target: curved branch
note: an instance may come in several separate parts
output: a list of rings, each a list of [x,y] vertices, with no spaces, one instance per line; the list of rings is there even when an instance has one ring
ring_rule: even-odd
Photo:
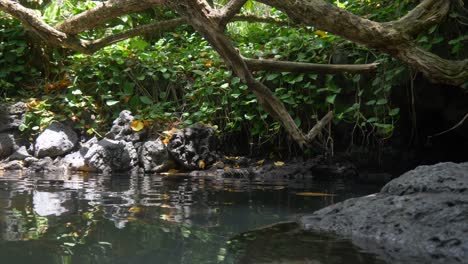
[[[84,31],[92,29],[105,21],[125,14],[140,11],[155,6],[164,4],[165,0],[109,0],[89,10],[69,18],[55,27],[57,30],[74,35]]]
[[[412,36],[416,35],[428,28],[439,23],[448,13],[450,8],[450,1],[430,0],[425,0],[399,20],[390,23],[394,28],[403,33]]]
[[[454,60],[446,60],[434,54],[415,47],[415,43],[409,34],[413,34],[438,21],[445,12],[448,0],[425,0],[414,10],[397,22],[379,23],[362,18],[322,0],[256,0],[275,7],[286,13],[290,18],[299,23],[310,25],[343,37],[354,42],[362,44],[368,47],[380,50],[398,58],[412,68],[423,73],[425,77],[432,81],[457,86],[464,84],[468,79],[467,75],[468,69],[468,60],[458,61]],[[399,29],[405,25],[409,28],[413,26],[407,23],[415,23],[417,29]],[[424,21],[414,22],[416,18],[425,19]],[[442,11],[438,12],[435,7],[441,7]]]
[[[228,23],[235,15],[239,13],[241,9],[247,1],[248,0],[230,0],[219,12],[219,23],[221,28],[225,28]]]
[[[0,10],[8,13],[19,19],[26,27],[38,35],[42,39],[47,42],[56,45],[72,49],[73,50],[81,52],[86,52],[89,42],[81,40],[57,30],[47,24],[31,9],[29,9],[16,2],[9,0],[0,0]]]

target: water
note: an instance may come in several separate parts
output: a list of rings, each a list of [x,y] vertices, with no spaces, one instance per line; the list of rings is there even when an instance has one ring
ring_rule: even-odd
[[[279,230],[252,232],[247,231],[277,222],[290,220],[301,214],[308,213],[345,199],[363,195],[377,191],[377,187],[355,185],[343,181],[327,182],[282,181],[270,182],[250,182],[246,179],[230,179],[167,177],[156,175],[116,175],[76,174],[70,175],[48,174],[25,174],[0,171],[0,263],[250,263],[344,263],[383,263],[378,258],[355,247],[349,241],[320,234],[300,234],[288,231],[293,229],[290,224],[280,226]],[[295,193],[304,191],[332,193],[337,196],[319,197],[300,196]]]

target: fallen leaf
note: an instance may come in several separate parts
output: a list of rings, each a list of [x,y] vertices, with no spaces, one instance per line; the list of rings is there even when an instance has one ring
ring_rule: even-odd
[[[132,130],[136,132],[141,131],[144,127],[144,123],[142,121],[138,120],[135,120],[131,122],[131,126],[130,124]]]
[[[266,159],[261,159],[263,160],[260,160],[256,162],[257,166],[262,166],[264,164],[265,160]]]
[[[274,162],[274,165],[280,167],[280,166],[284,166],[286,164],[282,161],[278,161]]]
[[[130,207],[128,211],[132,213],[140,213],[142,210],[142,208],[140,207]]]
[[[300,192],[296,193],[296,195],[301,196],[318,197],[324,197],[337,196],[334,194],[325,193],[313,192]]]
[[[314,33],[318,35],[322,38],[327,38],[328,36],[329,35],[325,32],[321,30],[316,30]]]
[[[198,166],[200,169],[204,169],[206,164],[205,164],[204,160],[200,160],[198,163]]]

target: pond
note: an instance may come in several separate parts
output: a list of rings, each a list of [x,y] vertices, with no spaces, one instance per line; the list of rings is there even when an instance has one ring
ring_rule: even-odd
[[[342,180],[332,181],[301,181],[251,182],[247,179],[191,178],[141,174],[118,175],[80,174],[27,174],[0,171],[0,258],[2,263],[228,263],[342,263],[383,263],[378,258],[355,247],[349,241],[320,234],[311,234],[292,237],[280,235],[273,239],[271,234],[256,236],[246,231],[283,221],[287,221],[345,199],[376,192],[377,186],[358,185]],[[336,196],[307,196],[302,192],[316,192],[334,194]]]

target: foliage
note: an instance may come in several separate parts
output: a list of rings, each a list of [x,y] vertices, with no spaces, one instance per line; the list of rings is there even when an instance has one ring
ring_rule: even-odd
[[[5,67],[0,68],[0,91],[3,97],[18,96],[18,85],[22,95],[29,99],[29,111],[21,129],[33,135],[40,131],[52,120],[71,121],[77,128],[92,134],[101,134],[121,110],[128,109],[134,113],[141,125],[157,130],[165,130],[177,125],[187,126],[196,122],[211,123],[226,134],[243,132],[249,135],[248,141],[252,143],[276,142],[284,136],[280,125],[268,116],[257,103],[257,99],[238,78],[232,75],[220,58],[203,39],[185,25],[172,32],[153,36],[143,36],[120,42],[97,52],[93,55],[71,54],[59,49],[47,49],[49,64],[38,70],[28,58],[33,54],[19,23],[4,14],[0,14],[0,60]],[[392,134],[399,116],[399,108],[391,102],[391,92],[393,88],[411,79],[410,71],[389,56],[361,47],[325,32],[311,28],[279,27],[275,25],[239,22],[229,24],[228,32],[243,56],[254,58],[320,63],[363,63],[378,62],[382,65],[376,75],[356,75],[346,74],[334,75],[255,72],[257,78],[267,84],[285,104],[296,122],[304,130],[310,129],[321,115],[330,110],[335,111],[335,122],[345,122],[354,127],[353,132],[361,131],[362,138],[388,139]],[[330,1],[340,7],[377,21],[388,21],[402,16],[415,5],[417,1],[366,1]],[[466,36],[442,30],[436,25],[428,33],[418,37],[418,43],[427,49],[436,50],[449,46],[450,54],[443,54],[454,57],[459,56],[466,42]],[[157,19],[174,17],[174,13],[159,9],[152,9],[139,14],[126,15],[108,22],[106,29],[97,30],[86,35],[89,40]],[[93,6],[95,2],[68,0],[60,7],[53,1],[47,4],[42,13],[45,20],[52,24],[60,22],[66,15],[78,13]],[[286,18],[283,13],[250,0],[242,12],[269,15],[278,19]],[[29,80],[33,80],[36,85],[27,90]],[[217,6],[224,1],[213,1]]]

